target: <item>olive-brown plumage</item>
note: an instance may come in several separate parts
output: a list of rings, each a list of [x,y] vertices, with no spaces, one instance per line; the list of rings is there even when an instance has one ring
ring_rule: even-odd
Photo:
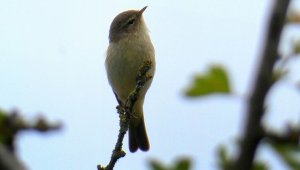
[[[145,6],[142,10],[131,10],[123,12],[116,16],[112,22],[109,32],[109,46],[107,50],[107,55],[105,63],[108,80],[116,96],[117,100],[121,106],[124,106],[127,99],[130,94],[135,88],[138,71],[145,61],[152,61],[153,65],[149,72],[150,76],[153,76],[155,71],[155,52],[146,26],[142,15],[146,8]],[[150,147],[144,121],[143,110],[144,99],[147,91],[151,84],[152,79],[147,81],[144,87],[140,92],[140,95],[133,108],[133,112],[131,116],[129,128],[129,151],[134,152],[138,149],[145,151],[149,150]]]

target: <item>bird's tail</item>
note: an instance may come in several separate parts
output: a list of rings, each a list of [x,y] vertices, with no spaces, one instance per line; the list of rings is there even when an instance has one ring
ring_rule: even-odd
[[[143,113],[142,115],[138,120],[133,118],[130,123],[129,128],[129,148],[130,152],[134,152],[138,150],[136,149],[140,149],[143,151],[148,151],[150,147],[146,130],[144,120]]]

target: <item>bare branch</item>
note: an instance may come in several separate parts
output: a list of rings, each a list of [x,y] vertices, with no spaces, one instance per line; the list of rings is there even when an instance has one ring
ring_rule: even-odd
[[[284,133],[280,133],[270,129],[264,131],[264,136],[266,140],[272,143],[277,144],[287,144],[291,145],[298,146],[300,141],[300,127],[299,125],[295,126],[288,124],[286,128]]]
[[[2,110],[0,110],[0,115],[1,119],[0,124],[0,139],[1,137],[0,146],[0,169],[3,170],[23,170],[27,169],[25,167],[20,161],[17,157],[14,152],[15,148],[14,143],[15,145],[15,138],[17,134],[21,131],[28,130],[35,130],[41,132],[46,132],[52,130],[56,130],[60,128],[62,124],[58,123],[54,124],[50,123],[40,116],[36,121],[32,122],[25,120],[18,111],[15,110],[9,113]]]
[[[277,51],[282,29],[284,25],[287,10],[290,0],[276,0],[272,11],[270,20],[269,25],[267,30],[267,34],[264,51],[263,51],[260,64],[258,70],[256,78],[254,82],[254,87],[250,96],[249,101],[247,112],[247,118],[246,123],[242,137],[241,142],[240,149],[238,154],[237,159],[233,166],[233,170],[250,170],[252,167],[253,161],[257,147],[263,136],[263,132],[261,122],[261,120],[264,114],[264,103],[266,95],[272,85],[272,78],[273,68],[278,56]]]

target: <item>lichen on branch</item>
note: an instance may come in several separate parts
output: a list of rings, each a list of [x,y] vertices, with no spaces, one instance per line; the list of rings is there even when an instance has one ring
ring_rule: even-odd
[[[141,91],[148,80],[152,79],[152,77],[147,74],[149,70],[150,70],[152,66],[152,62],[150,61],[145,61],[141,67],[139,69],[138,74],[136,78],[136,84],[135,89],[131,93],[127,99],[125,105],[125,107],[120,106],[120,105],[116,107],[119,115],[119,125],[120,127],[117,141],[114,149],[112,153],[110,161],[108,165],[104,167],[100,165],[96,166],[98,170],[113,170],[113,169],[115,165],[118,160],[126,155],[125,151],[122,150],[123,140],[126,133],[128,131],[131,114],[133,110],[133,107],[137,100],[139,96]]]

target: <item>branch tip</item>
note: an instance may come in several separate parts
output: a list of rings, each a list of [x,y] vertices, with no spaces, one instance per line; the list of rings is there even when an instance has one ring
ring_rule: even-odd
[[[140,91],[144,86],[148,80],[149,80],[153,77],[148,75],[147,74],[149,70],[150,70],[152,66],[152,62],[150,61],[145,61],[141,67],[140,66],[139,71],[136,78],[136,86],[134,90],[128,97],[125,103],[125,106],[119,105],[116,108],[119,115],[119,125],[120,127],[117,141],[114,149],[112,153],[110,162],[109,163],[106,167],[100,166],[102,165],[97,165],[97,169],[100,170],[112,170],[114,167],[118,159],[125,157],[126,153],[122,150],[123,140],[126,133],[128,131],[131,114],[133,110],[133,107],[139,96],[140,92]]]

